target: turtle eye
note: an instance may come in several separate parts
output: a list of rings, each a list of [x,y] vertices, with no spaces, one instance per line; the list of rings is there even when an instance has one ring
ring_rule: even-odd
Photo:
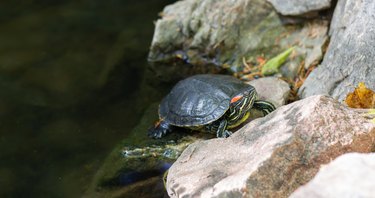
[[[230,103],[234,103],[241,99],[242,97],[243,99],[243,95],[238,95],[234,97],[233,97],[230,102]]]

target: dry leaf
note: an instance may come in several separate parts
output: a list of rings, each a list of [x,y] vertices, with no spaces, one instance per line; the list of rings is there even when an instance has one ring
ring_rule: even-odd
[[[348,94],[345,100],[346,103],[349,107],[354,108],[374,108],[375,106],[375,92],[367,88],[363,82],[360,82],[357,88],[355,88],[354,92]]]
[[[261,64],[263,66],[266,62],[267,60],[263,57],[260,56],[256,58],[256,59],[260,66]]]

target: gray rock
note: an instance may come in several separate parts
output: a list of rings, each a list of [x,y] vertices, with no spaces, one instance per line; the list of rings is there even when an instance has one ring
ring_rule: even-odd
[[[322,60],[323,56],[323,49],[325,45],[328,41],[328,21],[320,20],[314,20],[305,23],[302,27],[291,32],[284,38],[280,40],[280,46],[296,46],[292,56],[295,56],[295,58],[291,58],[288,62],[281,67],[281,72],[283,76],[291,79],[295,79],[298,75],[298,71],[300,67],[303,60],[305,69],[318,64]]]
[[[284,30],[275,12],[272,11],[272,7],[267,2],[260,0],[218,1],[214,0],[187,0],[185,1],[180,1],[168,6],[163,10],[162,19],[157,20],[154,35],[149,54],[149,61],[154,62],[164,60],[172,59],[177,56],[187,60],[190,64],[197,65],[202,63],[213,63],[219,65],[223,64],[236,65],[236,63],[241,63],[242,59],[246,52],[256,51],[260,47],[267,48],[274,45],[274,38],[280,35]],[[238,53],[238,57],[232,56]]]
[[[288,98],[290,91],[290,89],[289,84],[282,80],[278,78],[274,77],[263,77],[265,78],[256,79],[249,82],[247,83],[249,84],[253,86],[254,86],[257,91],[259,99],[266,100],[271,102],[277,107],[279,107],[285,104]]]
[[[323,56],[323,48],[328,41],[328,26],[327,22],[323,21],[324,22],[315,21],[317,22],[308,23],[307,26],[302,29],[302,35],[307,35],[304,37],[299,37],[304,41],[300,44],[305,46],[302,48],[305,49],[306,54],[304,67],[307,69],[312,65],[316,65],[322,60]]]
[[[310,182],[296,190],[291,196],[291,198],[312,198],[335,197],[345,198],[362,197],[374,197],[375,193],[374,183],[375,179],[375,153],[369,154],[349,153],[351,154],[345,154],[339,157],[327,165],[322,166],[317,175]]]
[[[206,67],[214,65],[218,68],[228,69],[234,72],[242,71],[244,59],[251,65],[256,65],[256,59],[261,56],[270,59],[294,45],[295,50],[281,69],[281,73],[286,77],[294,78],[302,61],[306,59],[306,66],[320,61],[322,55],[321,50],[322,46],[327,40],[327,30],[328,22],[321,20],[312,21],[304,24],[284,26],[276,12],[268,2],[261,0],[240,0],[236,1],[224,0],[220,1],[208,0],[185,0],[166,7],[163,11],[162,18],[157,21],[148,59],[155,68],[152,69],[165,79],[170,75],[175,76],[185,72],[186,67],[199,73],[209,72]],[[191,67],[175,66],[176,59],[195,66]]]
[[[312,0],[314,1],[308,0],[266,0],[268,1],[272,4],[277,11],[283,15],[302,15],[311,12],[325,9],[329,8],[331,4],[331,0]]]
[[[343,101],[348,93],[353,91],[355,86],[360,82],[364,82],[370,89],[375,90],[375,64],[374,60],[375,54],[375,50],[373,46],[375,46],[375,16],[375,1],[367,0],[362,1],[348,0],[340,0],[337,5],[333,17],[330,31],[331,39],[328,49],[324,57],[322,64],[311,73],[305,81],[299,92],[300,97],[305,98],[313,95],[322,94],[329,95],[338,100]]]
[[[171,197],[281,197],[287,197],[302,184],[308,182],[316,173],[321,165],[326,163],[344,153],[351,152],[372,152],[375,141],[375,125],[355,112],[342,105],[332,98],[321,96],[314,96],[279,108],[265,117],[254,120],[226,139],[212,139],[191,144],[170,168],[167,180],[167,191]]]

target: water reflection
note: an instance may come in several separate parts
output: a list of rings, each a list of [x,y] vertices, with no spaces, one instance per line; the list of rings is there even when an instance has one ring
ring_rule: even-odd
[[[79,197],[90,182],[91,178],[106,155],[119,140],[126,137],[126,133],[134,126],[147,105],[157,100],[164,94],[146,87],[145,72],[146,58],[154,27],[152,21],[157,18],[157,13],[167,4],[173,2],[164,0],[132,1],[115,0],[105,1],[64,1],[29,0],[25,1],[3,1],[0,7],[0,183],[0,197]]]

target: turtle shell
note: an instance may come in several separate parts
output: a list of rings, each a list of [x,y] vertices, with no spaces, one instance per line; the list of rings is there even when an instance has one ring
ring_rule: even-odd
[[[188,127],[189,126],[196,126],[208,124],[222,117],[229,108],[231,99],[240,89],[251,86],[231,76],[221,75],[206,74],[204,75],[196,75],[183,80],[177,83],[166,97],[162,101],[160,105],[159,112],[160,118],[169,123],[176,126]]]

